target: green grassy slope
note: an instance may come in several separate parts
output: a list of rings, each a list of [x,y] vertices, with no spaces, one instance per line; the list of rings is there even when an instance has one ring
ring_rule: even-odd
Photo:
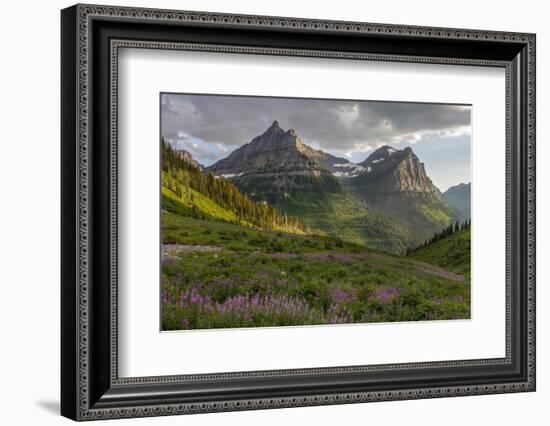
[[[373,190],[348,185],[348,190],[360,199],[365,201],[369,207],[403,223],[421,235],[423,239],[451,223],[457,218],[453,211],[445,202],[442,198],[433,194],[428,194],[407,192],[388,194],[384,193],[380,194]]]
[[[220,247],[229,250],[242,252],[293,253],[323,252],[329,251],[338,253],[342,252],[357,253],[368,251],[373,253],[377,250],[370,250],[360,245],[343,241],[338,238],[319,235],[303,235],[289,234],[277,231],[268,231],[257,228],[222,222],[217,222],[182,216],[166,211],[162,214],[162,233],[163,243],[169,244],[174,243],[188,245],[206,245]]]
[[[470,277],[471,258],[470,253],[470,240],[471,236],[470,227],[458,231],[449,236],[435,242],[410,254],[410,257],[435,265],[439,266],[462,275],[468,278]]]
[[[162,196],[162,210],[174,213],[183,216],[202,218],[214,221],[220,221],[240,224],[246,226],[252,225],[244,220],[238,218],[236,214],[232,211],[224,208],[220,206],[207,197],[190,188],[184,196],[179,197],[172,191],[163,186],[161,190]]]
[[[394,219],[371,209],[367,209],[366,204],[347,192],[335,193],[319,193],[307,192],[281,201],[277,207],[292,216],[297,217],[312,230],[320,230],[329,235],[338,236],[342,239],[375,248],[397,253],[403,253],[407,246],[412,246],[421,241],[421,236],[411,231],[409,227]]]

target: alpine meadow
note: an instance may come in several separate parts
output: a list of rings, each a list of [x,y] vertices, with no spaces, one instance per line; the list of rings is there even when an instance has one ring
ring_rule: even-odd
[[[470,319],[470,242],[471,228],[470,187],[471,106],[467,105],[162,93],[160,141],[161,163],[161,327],[162,331],[247,327],[269,327],[382,322]]]

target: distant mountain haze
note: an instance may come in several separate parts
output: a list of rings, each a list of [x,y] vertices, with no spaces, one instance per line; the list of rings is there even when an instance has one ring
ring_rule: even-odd
[[[443,193],[443,197],[444,197],[448,204],[456,210],[460,216],[461,220],[470,219],[471,215],[471,183],[461,183],[451,187]]]

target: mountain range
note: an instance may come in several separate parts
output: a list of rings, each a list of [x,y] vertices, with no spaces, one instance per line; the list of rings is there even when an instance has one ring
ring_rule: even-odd
[[[456,220],[462,219],[470,207],[463,204],[457,205],[459,199],[463,201],[456,190],[442,194],[427,175],[424,165],[410,148],[399,150],[389,146],[378,148],[361,163],[354,163],[304,144],[294,129],[283,130],[276,120],[265,132],[235,150],[227,157],[204,169],[208,173],[227,179],[255,201],[266,202],[291,215],[300,219],[312,229],[329,234],[335,234],[356,242],[394,251],[400,251],[409,245],[422,240]]]

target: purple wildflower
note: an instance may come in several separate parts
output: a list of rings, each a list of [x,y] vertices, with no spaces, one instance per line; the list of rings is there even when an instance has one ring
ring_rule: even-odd
[[[161,257],[161,261],[163,265],[173,264],[174,263],[177,261],[177,257],[174,256],[169,254],[165,254],[163,253]]]
[[[328,253],[322,253],[314,255],[314,258],[321,261],[326,261],[333,260],[332,255]]]
[[[249,294],[239,294],[229,298],[222,302],[215,302],[210,296],[206,296],[200,293],[197,287],[193,287],[180,291],[177,305],[183,313],[189,312],[199,316],[208,313],[226,321],[237,321],[241,324],[253,326],[260,322],[267,322],[274,325],[281,324],[318,324],[351,322],[351,317],[347,312],[339,309],[337,304],[333,305],[328,313],[311,306],[303,299],[289,296],[268,294],[263,296],[259,293]],[[182,329],[189,328],[189,323],[186,317],[185,321],[180,319]],[[162,299],[167,300],[170,304],[170,299]],[[345,293],[347,298],[351,297]]]
[[[337,287],[333,287],[330,291],[331,298],[336,302],[339,303],[343,303],[355,300],[356,298],[355,294],[346,292]]]
[[[354,258],[353,255],[347,254],[333,254],[334,259],[342,263],[350,263],[352,262]]]
[[[396,288],[392,287],[384,287],[376,290],[375,295],[376,298],[382,303],[387,303],[392,300],[396,297],[400,295],[400,290]]]
[[[294,258],[298,256],[298,254],[294,253],[288,253],[279,252],[275,253],[271,253],[270,255],[271,257],[280,258]]]

